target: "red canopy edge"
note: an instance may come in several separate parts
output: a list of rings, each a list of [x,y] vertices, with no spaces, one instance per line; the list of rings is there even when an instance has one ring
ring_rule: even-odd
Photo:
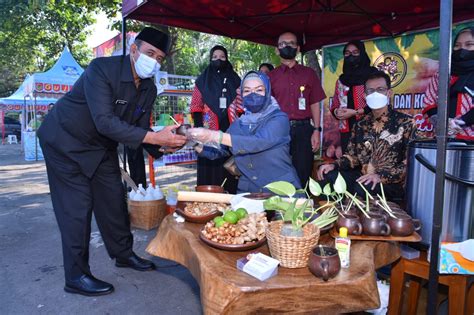
[[[123,17],[153,23],[172,26],[275,46],[279,34],[286,31],[291,31],[297,34],[303,42],[302,50],[306,51],[328,45],[359,39],[388,36],[395,36],[406,32],[439,26],[439,2],[431,0],[419,0],[390,2],[378,0],[342,0],[336,1],[324,0],[278,0],[262,1],[248,0],[232,1],[210,0],[165,0],[157,1],[123,0]],[[454,3],[453,9],[454,23],[474,18],[474,2],[470,0],[459,0]]]

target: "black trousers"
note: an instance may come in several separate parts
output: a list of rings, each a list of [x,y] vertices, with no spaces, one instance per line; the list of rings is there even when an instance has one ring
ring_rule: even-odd
[[[146,189],[147,185],[147,182],[144,157],[143,148],[144,147],[140,146],[137,149],[133,149],[129,147],[126,147],[126,151],[128,166],[130,172],[130,176],[133,180],[137,186],[141,183]]]
[[[236,194],[238,184],[238,180],[225,169],[223,165],[229,157],[219,158],[220,159],[211,160],[202,157],[198,157],[197,168],[197,185],[221,185],[227,177],[224,187],[226,191],[232,194]]]
[[[347,152],[347,146],[348,146],[351,134],[350,132],[346,133],[340,133],[340,139],[342,152],[345,153]]]
[[[301,183],[301,186],[304,187],[308,181],[312,171],[314,156],[311,143],[311,137],[313,132],[313,128],[309,121],[307,123],[299,124],[292,125],[290,129],[291,142],[290,143],[290,152],[292,159],[292,163],[295,168]]]
[[[358,197],[365,199],[366,194],[360,185],[355,181],[363,174],[358,170],[352,170],[342,171],[334,170],[324,175],[324,180],[319,182],[322,188],[328,183],[333,184],[338,176],[339,171],[346,182],[347,190],[352,194],[357,194]],[[404,198],[405,193],[402,184],[384,184],[383,187],[385,196],[387,200],[392,201],[398,201]],[[372,196],[376,196],[377,194],[381,194],[380,184],[377,184],[373,190],[371,189],[372,183],[368,185],[363,185]]]
[[[119,257],[127,258],[132,254],[133,238],[130,229],[130,223],[125,198],[124,188],[121,181],[117,151],[107,151],[104,157],[92,178],[85,176],[81,171],[78,164],[52,147],[46,144],[41,144],[46,163],[53,207],[61,234],[65,275],[66,281],[77,278],[83,274],[91,274],[89,264],[89,247],[92,212],[95,218],[108,253],[112,258]]]

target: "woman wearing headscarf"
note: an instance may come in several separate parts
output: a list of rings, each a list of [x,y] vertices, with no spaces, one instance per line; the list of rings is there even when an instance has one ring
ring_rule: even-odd
[[[195,147],[200,156],[210,159],[214,159],[234,155],[236,165],[241,174],[238,184],[238,192],[260,192],[264,190],[264,186],[275,181],[287,181],[300,188],[300,181],[292,164],[289,152],[290,134],[289,136],[290,126],[288,116],[280,110],[278,103],[271,95],[271,88],[269,78],[261,72],[251,71],[244,76],[241,87],[242,103],[245,111],[243,115],[231,124],[226,133],[200,128],[189,129],[188,137],[204,145]]]
[[[370,66],[370,60],[366,52],[364,44],[360,41],[351,41],[345,45],[343,51],[344,55],[343,72],[336,82],[335,91],[330,109],[335,118],[339,120],[339,127],[342,150],[345,153],[350,136],[350,132],[355,122],[363,117],[367,113],[371,111],[366,105],[364,94],[364,83],[369,75],[377,71],[375,67]]]
[[[447,114],[449,119],[448,126],[448,135],[457,139],[474,140],[474,103],[473,99],[474,95],[474,27],[462,29],[455,38],[451,61],[450,93],[449,97]],[[439,72],[432,78],[425,93],[423,114],[428,117],[433,125],[436,126],[437,120],[438,92],[438,88]]]
[[[231,103],[236,97],[236,90],[240,85],[240,78],[234,70],[228,59],[228,54],[226,49],[222,46],[217,45],[212,48],[210,52],[210,63],[197,79],[193,92],[190,108],[194,122],[194,127],[203,127],[212,130],[218,130],[225,131],[229,126],[228,108]],[[213,160],[198,158],[197,181],[197,185],[221,185],[223,181],[227,178],[224,188],[231,193],[235,193],[237,183],[236,179],[223,168],[225,158]]]

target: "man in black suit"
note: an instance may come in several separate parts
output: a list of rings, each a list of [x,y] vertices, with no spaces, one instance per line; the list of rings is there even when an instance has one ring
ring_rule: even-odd
[[[168,51],[169,39],[167,35],[153,28],[144,28],[136,38],[135,43],[131,45],[130,55],[94,59],[75,84],[71,91],[58,101],[39,129],[38,134],[46,163],[53,206],[61,233],[65,275],[65,291],[91,296],[107,294],[113,292],[113,286],[92,276],[89,265],[89,246],[92,212],[94,214],[108,253],[115,261],[116,267],[128,267],[142,271],[154,269],[154,263],[139,257],[132,251],[133,241],[125,198],[125,192],[122,185],[117,150],[118,143],[122,143],[132,148],[136,148],[142,145],[154,155],[158,155],[160,146],[168,148],[177,148],[185,144],[185,137],[172,133],[176,126],[170,126],[157,133],[149,130],[150,115],[157,95],[157,90],[152,78],[159,69],[161,63]]]

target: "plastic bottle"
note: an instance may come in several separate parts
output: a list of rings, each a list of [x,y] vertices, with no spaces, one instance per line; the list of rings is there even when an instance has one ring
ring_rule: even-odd
[[[135,200],[136,192],[132,189],[129,194],[129,200]]]
[[[348,231],[346,227],[341,227],[339,231],[339,237],[336,237],[335,242],[335,246],[338,251],[339,257],[340,257],[341,265],[342,268],[349,268],[350,264],[350,252],[351,240],[347,237],[348,233]]]

